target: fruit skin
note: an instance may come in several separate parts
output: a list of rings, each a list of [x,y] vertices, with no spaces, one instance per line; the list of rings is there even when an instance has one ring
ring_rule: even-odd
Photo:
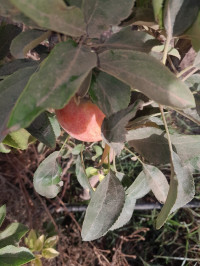
[[[78,105],[73,97],[67,105],[63,109],[55,110],[58,121],[64,130],[70,135],[76,139],[87,142],[93,142],[102,140],[101,133],[101,127],[103,120],[105,116],[101,110],[94,104],[88,100],[82,99]]]

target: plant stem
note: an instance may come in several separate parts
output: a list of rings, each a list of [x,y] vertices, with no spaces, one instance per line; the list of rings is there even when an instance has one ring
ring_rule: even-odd
[[[193,68],[195,67],[192,65],[191,65],[187,67],[181,71],[176,75],[177,78],[181,77],[181,76]]]
[[[164,123],[165,129],[167,136],[169,148],[171,156],[171,160],[172,158],[173,150],[171,141],[169,132],[166,120],[163,109],[163,107],[164,106],[160,105],[159,106],[161,113],[162,118]],[[163,62],[164,66],[166,63],[168,48],[168,47],[170,43],[171,38],[170,35],[168,35],[166,40],[165,47],[163,54],[162,64]],[[173,166],[171,162],[171,169],[173,169]]]
[[[200,70],[198,68],[194,68],[191,72],[186,75],[182,80],[183,81],[187,80],[187,79],[197,71]]]
[[[165,129],[167,135],[168,143],[171,156],[172,155],[173,151],[172,145],[170,137],[170,135],[167,124],[163,109],[163,107],[164,106],[160,105],[159,106],[161,113],[162,118],[164,123]]]
[[[200,125],[200,121],[197,120],[189,115],[188,115],[181,111],[176,109],[174,109],[170,107],[170,109],[174,110],[175,111],[185,117],[189,119],[195,123],[199,125]]]
[[[116,163],[116,159],[115,161],[116,157],[114,152],[113,157],[113,163],[114,171],[117,172]]]
[[[143,161],[138,157],[140,156],[138,156],[126,147],[124,147],[124,149],[134,156],[135,157],[136,157],[139,162],[144,166],[144,165]]]
[[[60,149],[59,154],[60,155],[65,146],[68,141],[70,137],[71,136],[67,136],[67,137],[64,142]]]
[[[166,40],[164,49],[163,54],[162,64],[163,62],[164,66],[166,63],[168,52],[169,47],[171,39],[172,38],[168,35]]]

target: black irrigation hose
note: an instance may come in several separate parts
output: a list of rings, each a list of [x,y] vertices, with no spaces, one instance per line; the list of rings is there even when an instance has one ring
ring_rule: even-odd
[[[159,203],[137,203],[134,210],[146,210],[161,209],[163,205]],[[70,205],[66,204],[67,210],[70,212],[85,212],[87,207],[86,205],[80,205],[82,206],[74,205]],[[181,208],[200,208],[200,201],[191,201],[191,202]],[[65,210],[63,209],[65,208],[61,207],[55,212],[62,212]]]

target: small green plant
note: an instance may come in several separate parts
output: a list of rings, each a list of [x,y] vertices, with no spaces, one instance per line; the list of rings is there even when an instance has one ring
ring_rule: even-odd
[[[40,235],[39,238],[35,230],[31,229],[29,233],[27,238],[25,238],[25,243],[33,253],[35,256],[35,258],[32,262],[31,260],[31,265],[35,266],[42,265],[42,261],[41,260],[42,258],[47,259],[52,259],[59,255],[59,252],[56,251],[55,247],[58,241],[58,236],[53,236],[45,239],[45,235]]]
[[[22,237],[28,232],[28,228],[24,225],[19,223],[13,223],[8,226],[2,231],[0,231],[0,265],[3,266],[9,265],[11,266],[15,266],[22,265],[31,261],[36,258],[35,257],[32,252],[28,249],[24,247],[19,247],[19,242]],[[6,206],[4,205],[0,207],[0,226],[2,225],[6,216]]]
[[[156,228],[160,229],[171,214],[192,200],[195,194],[193,173],[199,169],[200,153],[200,135],[181,133],[177,130],[172,130],[167,122],[166,116],[175,113],[187,118],[200,126],[200,76],[198,72],[200,68],[200,0],[154,0],[150,1],[118,0],[103,1],[99,0],[42,0],[0,0],[0,15],[11,18],[15,21],[24,23],[28,28],[23,33],[19,27],[12,25],[1,25],[0,34],[6,43],[0,51],[1,66],[0,71],[0,141],[5,145],[25,149],[34,138],[52,148],[56,148],[56,140],[60,135],[59,124],[54,114],[48,111],[63,109],[74,96],[77,103],[89,98],[105,115],[101,128],[102,145],[104,149],[101,160],[95,164],[98,174],[105,173],[103,163],[106,163],[107,174],[94,190],[86,173],[84,163],[88,151],[84,149],[75,157],[77,179],[83,187],[89,191],[91,197],[82,227],[82,237],[84,241],[94,240],[126,224],[132,217],[136,201],[152,191],[156,198],[163,206],[156,219]],[[40,164],[34,175],[34,188],[40,195],[50,198],[55,198],[62,188],[60,158],[64,159],[63,152],[69,140],[68,136],[60,150],[54,151]],[[121,182],[124,174],[117,171],[115,161],[123,151],[135,158],[132,164],[139,163],[143,169],[128,187]],[[194,61],[181,71],[173,63],[174,56],[180,61],[184,52],[181,48],[182,39],[186,44],[190,40],[195,53]],[[92,127],[87,127],[81,118],[77,118],[72,112],[70,119],[73,128],[73,119],[79,119],[77,139],[80,132],[88,134]],[[171,166],[170,182],[162,170],[161,165]],[[2,145],[3,152],[8,152]]]

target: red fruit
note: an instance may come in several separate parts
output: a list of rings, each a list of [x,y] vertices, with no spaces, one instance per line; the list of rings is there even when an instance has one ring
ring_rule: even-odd
[[[94,104],[91,101],[83,99],[81,101],[78,105],[73,97],[68,104],[62,109],[56,110],[56,115],[59,122],[63,129],[69,134],[73,137],[79,140],[89,142],[93,142],[102,140],[101,133],[101,127],[103,120],[105,116],[101,110]]]

